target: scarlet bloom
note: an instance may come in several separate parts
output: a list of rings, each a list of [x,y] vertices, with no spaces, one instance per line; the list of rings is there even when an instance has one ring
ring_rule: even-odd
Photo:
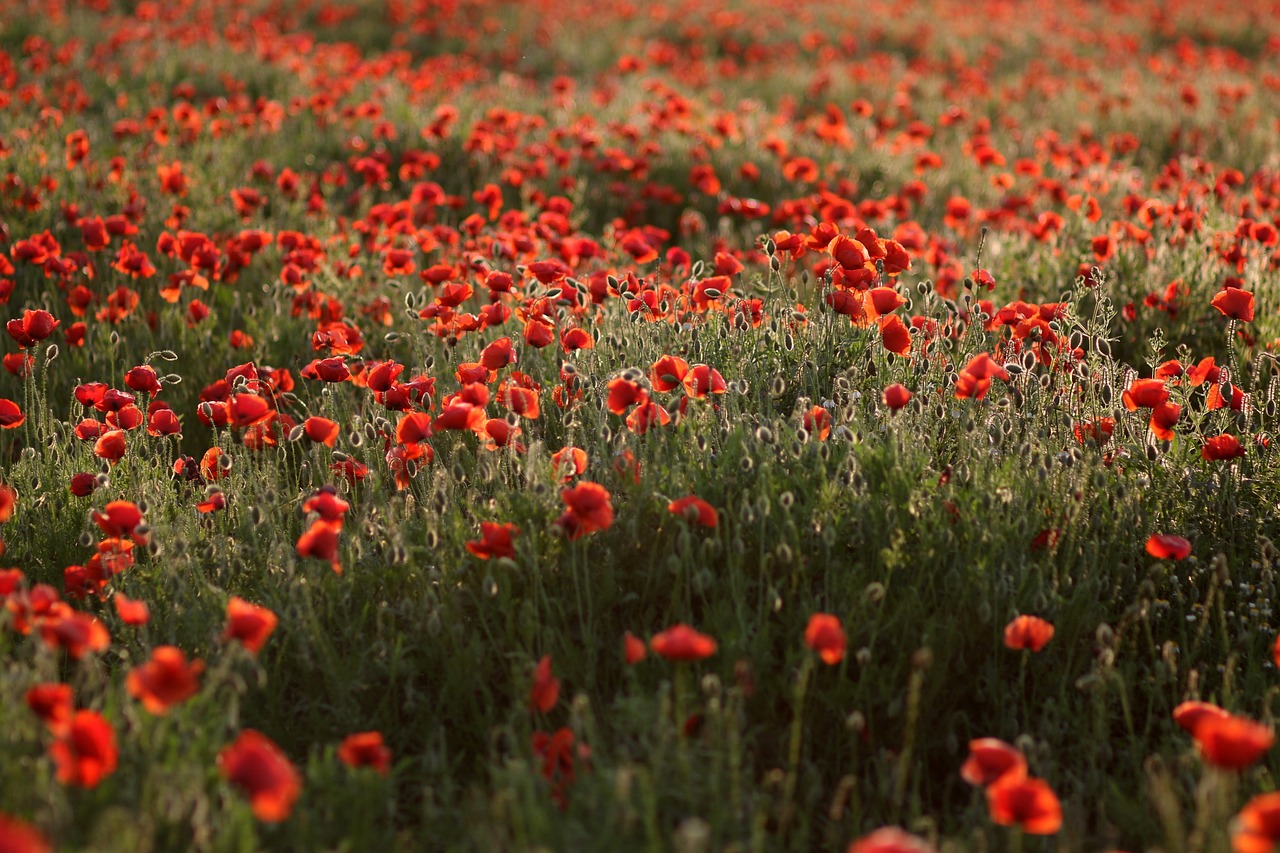
[[[6,325],[6,329],[19,347],[26,349],[47,338],[60,323],[49,312],[42,309],[36,310],[24,310],[22,317],[9,320]]]
[[[1208,461],[1228,461],[1246,455],[1246,451],[1237,438],[1230,434],[1222,434],[1207,439],[1202,448],[1202,458]]]
[[[642,403],[648,401],[648,392],[635,382],[623,377],[617,377],[609,382],[607,386],[608,393],[607,406],[610,412],[616,415],[624,414],[629,406],[635,403]]]
[[[1169,394],[1163,379],[1137,379],[1122,393],[1122,400],[1126,408],[1131,411],[1141,408],[1154,409],[1168,400]]]
[[[633,665],[644,659],[646,655],[646,648],[644,642],[629,631],[624,634],[623,643],[623,653],[625,662],[629,665]]]
[[[1255,797],[1249,801],[1232,822],[1232,847],[1235,853],[1272,853],[1280,842],[1280,792],[1273,791]]]
[[[54,735],[60,735],[67,730],[72,720],[74,711],[72,689],[69,685],[60,683],[36,684],[25,693],[25,700],[28,707],[46,726]],[[0,850],[5,849],[0,844]]]
[[[204,661],[196,660],[188,663],[184,651],[172,646],[161,646],[154,649],[149,660],[131,670],[126,680],[126,687],[131,696],[139,700],[150,713],[158,715],[166,714],[171,707],[185,701],[199,690],[199,678],[204,669]]]
[[[337,755],[342,762],[352,768],[371,767],[384,777],[390,772],[391,752],[386,746],[380,732],[370,731],[347,736],[338,748]]]
[[[516,361],[516,356],[513,350],[513,341],[508,337],[502,337],[486,346],[481,354],[480,363],[489,370],[496,371]]]
[[[92,474],[85,472],[72,475],[69,485],[69,489],[72,494],[78,497],[85,497],[91,494],[97,487],[97,478]]]
[[[143,514],[133,502],[120,500],[109,502],[102,512],[93,511],[92,516],[93,520],[100,528],[105,536],[112,537],[130,536],[143,521]]]
[[[1171,560],[1183,560],[1191,554],[1191,543],[1183,537],[1170,534],[1152,534],[1145,544],[1146,553],[1158,559]]]
[[[847,647],[847,638],[839,619],[834,614],[816,613],[811,616],[805,631],[804,638],[806,645],[817,653],[822,661],[829,665],[838,664],[844,659]]]
[[[137,626],[145,625],[149,620],[149,607],[144,601],[129,599],[118,591],[112,600],[118,616],[126,625]]]
[[[582,475],[586,470],[588,459],[585,450],[570,445],[553,454],[551,458],[553,469],[558,479],[562,482],[566,482],[574,476]]]
[[[323,520],[341,529],[346,512],[350,510],[350,504],[342,498],[337,495],[336,488],[330,485],[322,487],[305,500],[302,506],[303,513],[315,513]]]
[[[81,710],[75,714],[66,730],[49,749],[56,765],[58,782],[88,788],[94,788],[117,768],[118,752],[114,729],[101,715],[93,711]]]
[[[514,558],[516,554],[512,538],[520,533],[520,528],[512,523],[481,522],[481,539],[466,542],[465,546],[469,552],[481,559],[502,558]]]
[[[1027,769],[1026,760],[1020,751],[1004,741],[994,738],[984,738],[969,741],[969,755],[961,768],[961,777],[968,783],[975,786],[987,786],[1012,774],[1020,779],[1025,778]]]
[[[883,346],[889,351],[901,356],[909,355],[911,347],[911,338],[908,328],[897,314],[878,320]]]
[[[884,389],[883,398],[885,405],[891,410],[896,412],[905,407],[910,401],[912,397],[911,393],[906,387],[899,383],[894,383]]]
[[[705,501],[695,495],[690,495],[668,503],[668,511],[676,515],[680,515],[690,518],[705,527],[714,528],[718,525],[718,514],[715,508]]]
[[[63,648],[74,660],[80,660],[88,652],[104,652],[110,646],[110,635],[103,623],[95,617],[72,609],[66,604],[60,602],[51,606],[48,614],[39,624],[42,640],[51,648]]]
[[[296,769],[276,744],[261,733],[251,729],[243,731],[235,742],[224,748],[218,756],[219,770],[226,779],[248,795],[254,816],[265,822],[278,822],[287,818],[301,790],[301,780]]]
[[[1017,825],[1027,834],[1046,835],[1056,833],[1062,826],[1062,814],[1060,802],[1048,784],[1041,779],[1006,776],[987,787],[988,806],[991,818],[1000,825],[1009,826]]]
[[[896,827],[883,827],[851,843],[845,853],[934,853],[934,848],[922,839]]]
[[[5,484],[0,483],[0,523],[7,522],[12,516],[17,500],[17,494],[12,488]]]
[[[1224,315],[1232,319],[1248,322],[1254,320],[1254,293],[1234,287],[1227,286],[1213,297],[1211,304]]]
[[[661,392],[668,392],[680,387],[690,368],[686,360],[670,355],[664,355],[653,364],[650,371],[650,380],[654,389]]]
[[[1227,712],[1219,707],[1210,703],[1199,701],[1188,701],[1182,703],[1173,710],[1173,718],[1176,724],[1189,733],[1194,734],[1196,727],[1207,717],[1213,716],[1220,717],[1229,716]]]
[[[338,546],[340,525],[318,518],[299,538],[296,545],[296,551],[299,557],[327,560],[335,573],[342,574],[342,569],[338,560]]]
[[[11,400],[0,398],[0,428],[7,429],[13,429],[19,427],[25,420],[25,415],[21,410],[17,403]]]
[[[614,514],[610,494],[606,488],[594,482],[582,481],[575,486],[562,492],[562,499],[566,505],[566,511],[555,521],[567,534],[570,539],[575,539],[592,532],[604,530],[612,525]]]
[[[113,429],[105,431],[97,438],[94,448],[95,455],[112,463],[119,461],[125,454],[127,445],[125,432],[120,429]]]
[[[1029,649],[1035,652],[1039,651],[1050,641],[1054,634],[1054,626],[1046,620],[1034,616],[1022,615],[1016,618],[1007,625],[1004,632],[1004,644],[1011,649]]]
[[[654,653],[667,660],[680,661],[694,661],[703,659],[715,654],[719,646],[714,639],[697,631],[689,626],[681,623],[653,636],[650,641],[650,647]]]
[[[229,601],[227,607],[227,624],[222,636],[224,640],[233,639],[240,641],[249,652],[256,655],[261,649],[278,624],[278,617],[269,609],[252,604],[234,595]]]
[[[693,365],[682,381],[686,394],[693,398],[703,398],[710,394],[722,394],[727,392],[727,384],[722,375],[716,369],[704,364]]]
[[[802,415],[802,427],[820,441],[824,441],[829,437],[831,430],[831,417],[829,412],[821,406],[815,405]]]
[[[1270,728],[1250,720],[1228,714],[1219,715],[1210,713],[1202,716],[1192,732],[1204,760],[1215,766],[1230,769],[1243,769],[1255,763],[1270,749],[1274,742],[1274,734]]]
[[[49,842],[39,830],[23,821],[0,813],[0,850],[4,853],[50,853],[53,849]]]
[[[554,708],[558,701],[560,692],[560,681],[553,676],[551,659],[548,654],[540,660],[535,670],[529,697],[530,710],[544,713],[548,713]]]
[[[313,416],[307,418],[303,423],[303,432],[310,441],[322,444],[330,448],[334,447],[339,434],[339,427],[337,423],[327,418]]]

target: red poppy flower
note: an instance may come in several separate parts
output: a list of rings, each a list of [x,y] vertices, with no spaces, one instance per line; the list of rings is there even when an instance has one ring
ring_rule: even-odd
[[[866,247],[858,240],[842,235],[838,235],[827,245],[827,251],[840,267],[847,270],[855,270],[863,268],[870,263],[871,257]]]
[[[88,788],[94,788],[117,768],[118,752],[114,729],[100,714],[89,710],[81,710],[75,714],[64,732],[49,748],[56,765],[58,782]]]
[[[610,381],[607,386],[608,393],[607,400],[607,407],[612,414],[621,415],[625,413],[628,407],[637,402],[643,403],[648,400],[648,392],[635,382],[623,377],[619,377]]]
[[[148,421],[147,433],[153,436],[176,435],[181,434],[181,423],[176,413],[167,407],[158,409],[150,413]]]
[[[1173,720],[1187,732],[1193,734],[1199,723],[1209,716],[1224,717],[1229,715],[1226,711],[1215,705],[1200,701],[1188,701],[1182,703],[1173,710]]]
[[[904,408],[910,401],[912,397],[911,393],[906,387],[899,383],[894,383],[883,390],[883,399],[886,406],[892,411],[898,411]]]
[[[541,773],[550,784],[553,798],[562,809],[567,807],[567,789],[573,783],[575,776],[575,758],[585,759],[591,754],[585,744],[580,744],[575,751],[574,746],[575,739],[571,729],[561,728],[553,734],[542,732],[535,732],[532,739],[533,754],[542,762]]]
[[[105,536],[118,538],[132,535],[135,529],[144,522],[142,513],[134,503],[127,501],[119,500],[110,502],[105,506],[103,512],[92,512],[92,519],[100,528]]]
[[[645,435],[652,425],[667,426],[671,421],[670,413],[662,406],[650,400],[646,400],[636,406],[626,419],[626,425],[632,432],[638,435]]]
[[[299,557],[327,560],[335,573],[342,574],[342,569],[338,560],[338,548],[340,525],[318,518],[299,538],[296,544],[296,551]]]
[[[845,853],[934,853],[934,848],[922,839],[896,827],[883,827],[851,843]]]
[[[125,373],[125,383],[131,390],[141,393],[147,393],[153,395],[158,394],[162,389],[158,374],[153,368],[147,365],[143,365],[132,368]]]
[[[553,676],[551,658],[548,654],[542,658],[536,667],[529,696],[530,710],[548,714],[558,703],[560,691],[560,681]]]
[[[644,659],[646,655],[646,648],[644,642],[629,631],[624,633],[623,642],[623,655],[625,662],[629,665],[633,665]]]
[[[69,489],[72,494],[78,497],[85,497],[93,493],[97,487],[97,479],[95,475],[88,473],[77,473],[71,477],[69,484]]]
[[[1230,318],[1245,322],[1251,322],[1254,318],[1254,293],[1234,287],[1227,286],[1213,297],[1211,304],[1224,315]]]
[[[1007,382],[1009,378],[1009,373],[986,353],[982,353],[970,360],[960,372],[957,378],[954,395],[958,399],[984,399],[990,388],[992,379],[997,378]]]
[[[204,669],[204,661],[196,660],[188,663],[184,651],[172,646],[161,646],[154,649],[149,660],[131,670],[126,678],[126,687],[131,696],[139,700],[150,713],[158,715],[166,714],[171,707],[184,702],[199,690],[199,678]]]
[[[481,559],[502,558],[513,559],[516,553],[512,539],[520,533],[520,528],[512,523],[481,522],[481,539],[466,542],[465,546],[469,552]]]
[[[149,620],[149,608],[145,601],[130,599],[117,591],[113,598],[113,603],[118,616],[126,625],[139,626],[147,624]]]
[[[61,736],[68,729],[73,717],[74,709],[72,688],[68,684],[56,683],[46,683],[33,686],[25,693],[25,701],[30,710],[38,717],[53,734]]]
[[[562,499],[567,508],[555,523],[566,532],[571,541],[589,533],[607,529],[612,525],[614,514],[610,494],[606,488],[594,482],[582,481],[573,487],[562,492]]]
[[[21,586],[25,580],[25,574],[19,569],[14,568],[10,569],[0,569],[0,597],[6,598]]]
[[[53,847],[39,830],[24,821],[0,813],[0,850],[4,853],[52,853]]]
[[[1272,853],[1280,843],[1280,792],[1273,791],[1259,795],[1250,800],[1232,821],[1232,847],[1235,853]]]
[[[513,341],[508,337],[502,337],[489,344],[481,353],[480,362],[484,367],[491,371],[496,371],[516,361],[516,356],[513,349]]]
[[[1204,760],[1215,766],[1230,769],[1243,769],[1255,763],[1270,749],[1274,742],[1274,734],[1270,728],[1247,719],[1231,715],[1206,713],[1195,724],[1192,732]]]
[[[995,738],[984,738],[969,741],[969,754],[960,771],[963,779],[968,783],[975,786],[987,786],[1011,774],[1020,779],[1026,776],[1027,766],[1025,758],[1019,750],[1005,742]]]
[[[722,375],[716,370],[704,364],[698,364],[691,367],[682,382],[688,396],[694,398],[703,398],[710,394],[722,394],[727,392],[727,385]]]
[[[1166,401],[1156,406],[1153,410],[1149,422],[1149,429],[1158,439],[1171,442],[1174,438],[1173,426],[1180,420],[1181,407],[1175,404]]]
[[[681,623],[653,636],[650,641],[650,647],[654,653],[667,660],[680,661],[694,661],[703,659],[715,654],[719,646],[714,639],[697,631],[689,626]]]
[[[691,495],[672,501],[668,505],[668,511],[673,514],[690,518],[705,527],[714,528],[718,525],[718,514],[715,508],[705,501],[695,495]]]
[[[1146,553],[1158,559],[1171,560],[1183,560],[1191,554],[1191,543],[1183,537],[1170,534],[1152,534],[1145,544]]]
[[[805,644],[817,653],[822,661],[829,665],[838,664],[844,659],[847,647],[847,639],[839,618],[833,615],[822,613],[813,613],[810,618],[804,634]]]
[[[1062,826],[1062,813],[1059,800],[1048,784],[1042,780],[1033,778],[1019,778],[1009,774],[990,785],[987,789],[988,805],[991,818],[1000,825],[1009,826],[1017,825],[1028,834],[1047,835],[1056,833]]]
[[[1011,649],[1028,649],[1038,653],[1050,640],[1054,634],[1054,626],[1047,621],[1038,617],[1026,615],[1020,615],[1007,625],[1004,632],[1004,644]]]
[[[1202,449],[1202,458],[1208,461],[1226,461],[1245,456],[1247,452],[1236,436],[1229,434],[1222,434],[1206,439]]]
[[[278,622],[277,614],[266,608],[252,604],[234,595],[228,602],[226,610],[227,624],[221,638],[238,640],[252,654],[257,654],[276,627]]]
[[[25,419],[25,415],[17,404],[11,400],[0,398],[0,428],[7,429],[13,429],[21,426]]]
[[[5,523],[11,519],[17,501],[17,493],[8,485],[0,483],[0,523]]]
[[[588,459],[586,452],[580,448],[568,446],[552,454],[553,471],[560,482],[566,482],[575,476],[583,474],[586,470]]]
[[[121,459],[126,453],[127,445],[125,432],[120,429],[111,429],[104,432],[97,438],[94,448],[95,455],[113,464]]]
[[[670,355],[664,355],[653,364],[650,371],[650,381],[655,391],[668,392],[680,387],[690,368],[686,360]]]
[[[251,729],[243,731],[235,742],[224,748],[218,756],[218,766],[225,779],[248,794],[254,817],[265,822],[280,822],[288,817],[301,791],[301,781],[297,770],[275,743],[257,731]]]
[[[22,317],[9,320],[6,325],[6,330],[19,346],[26,349],[47,338],[60,323],[49,312],[42,309],[34,310],[24,310]]]
[[[338,758],[346,765],[353,768],[370,767],[384,777],[389,774],[392,755],[386,746],[380,732],[371,731],[349,735],[342,742],[337,751]]]
[[[884,347],[889,351],[904,357],[910,353],[911,345],[911,337],[907,327],[898,315],[892,315],[878,321]]]
[[[595,341],[591,334],[581,327],[575,327],[564,330],[561,335],[561,344],[564,352],[569,353],[579,350],[595,348]]]
[[[110,646],[110,635],[103,623],[95,617],[72,609],[66,604],[59,602],[50,608],[49,612],[39,624],[42,639],[48,647],[65,649],[72,658],[78,660],[88,653],[105,651]]]
[[[1126,408],[1131,411],[1141,408],[1153,409],[1165,402],[1170,395],[1163,379],[1137,379],[1122,393],[1122,400]]]
[[[340,431],[337,423],[327,418],[313,416],[307,418],[303,423],[303,432],[310,441],[322,444],[330,448],[334,447]]]

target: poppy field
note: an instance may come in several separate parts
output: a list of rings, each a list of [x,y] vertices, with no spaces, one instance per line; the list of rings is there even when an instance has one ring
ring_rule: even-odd
[[[1280,758],[1273,746],[1280,654],[1275,572],[1280,552],[1280,7],[1271,1],[906,0],[836,3],[423,0],[13,0],[0,14],[0,651],[0,851],[509,850],[1159,851],[1265,853],[1280,844]]]

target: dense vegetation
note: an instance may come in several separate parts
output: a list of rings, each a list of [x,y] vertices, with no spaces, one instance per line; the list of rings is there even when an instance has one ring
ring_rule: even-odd
[[[1272,739],[1279,472],[1275,455],[1280,234],[1280,7],[1256,2],[723,2],[145,2],[31,0],[0,10],[0,295],[8,322],[0,390],[0,735],[0,850],[643,849],[1270,850],[1280,835]]]

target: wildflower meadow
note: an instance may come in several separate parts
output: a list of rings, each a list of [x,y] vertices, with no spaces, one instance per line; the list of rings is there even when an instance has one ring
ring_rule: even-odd
[[[618,0],[11,0],[0,5],[0,763],[0,851],[934,851],[1134,851],[1267,853],[1280,844],[1277,567],[1280,545],[1280,6],[1273,0],[827,0]]]

